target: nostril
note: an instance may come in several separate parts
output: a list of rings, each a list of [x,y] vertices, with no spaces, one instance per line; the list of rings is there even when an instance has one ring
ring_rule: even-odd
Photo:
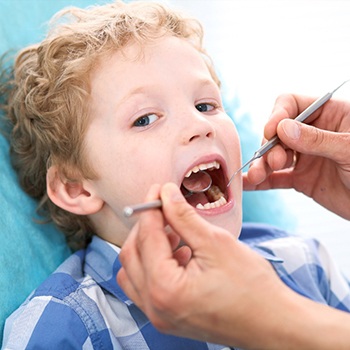
[[[194,135],[196,136],[192,136],[189,140],[189,142],[191,142],[199,137],[198,135]]]
[[[189,142],[195,141],[194,140],[202,137],[202,134],[197,134],[199,135],[193,135],[193,136],[189,138]],[[214,134],[214,132],[210,131],[208,132],[203,136],[206,137],[211,138]]]

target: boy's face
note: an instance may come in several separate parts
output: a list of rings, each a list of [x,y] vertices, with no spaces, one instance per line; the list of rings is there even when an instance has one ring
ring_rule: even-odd
[[[241,165],[239,139],[232,121],[223,110],[219,88],[213,80],[202,56],[184,40],[173,37],[164,37],[153,44],[145,47],[140,56],[140,47],[136,44],[128,46],[123,52],[116,52],[102,62],[94,72],[91,79],[92,113],[91,123],[86,136],[86,155],[100,178],[91,182],[104,204],[102,209],[91,217],[100,236],[121,246],[137,218],[124,218],[123,207],[143,202],[150,185],[157,183],[174,182],[180,187],[187,173],[196,166],[201,165],[212,167],[211,163],[216,162],[220,164],[220,169],[213,171],[213,178],[224,194],[227,203],[207,209],[198,209],[199,213],[209,221],[227,229],[238,237],[241,227],[241,176],[237,175],[229,189],[225,188],[229,178]],[[209,202],[204,194],[187,199],[193,205]]]

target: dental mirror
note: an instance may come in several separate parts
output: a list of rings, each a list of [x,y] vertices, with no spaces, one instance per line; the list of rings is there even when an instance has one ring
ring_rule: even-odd
[[[200,170],[196,173],[192,173],[189,177],[186,177],[182,183],[182,187],[189,192],[184,196],[189,196],[193,194],[205,192],[206,191],[211,187],[212,183],[212,178],[206,171]]]
[[[212,184],[212,178],[207,172],[203,170],[199,170],[197,173],[193,173],[188,177],[185,178],[181,186],[188,192],[183,196],[188,197],[194,194],[206,192],[210,188]],[[128,206],[124,208],[124,216],[129,217],[138,212],[143,211],[149,209],[158,208],[162,206],[161,200],[156,200],[151,202],[138,204],[133,206]]]

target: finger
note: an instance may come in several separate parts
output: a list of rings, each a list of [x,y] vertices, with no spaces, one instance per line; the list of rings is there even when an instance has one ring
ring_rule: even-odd
[[[287,160],[287,154],[285,149],[279,144],[277,144],[271,151],[267,153],[266,160],[270,169],[274,171],[279,170],[285,167]]]
[[[280,95],[276,100],[269,120],[265,126],[264,131],[264,137],[268,140],[275,136],[276,134],[277,127],[280,121],[287,118],[291,118],[292,115],[297,114],[297,106],[294,99],[292,95]]]
[[[309,106],[314,100],[314,98],[304,96],[289,94],[283,94],[276,99],[274,107],[269,120],[264,129],[264,134],[266,139],[270,139],[276,135],[277,131],[277,127],[280,121],[284,119],[293,119]]]
[[[144,251],[143,244],[145,242],[147,243],[147,238],[151,240],[153,239],[153,235],[148,235],[149,231],[153,232],[155,235],[160,232],[160,236],[164,238],[169,248],[170,245],[163,229],[163,218],[160,210],[155,209],[144,213],[144,217],[142,221],[143,214],[141,214],[140,219],[134,227],[123,245],[119,258],[122,264],[123,268],[118,279],[122,287],[128,295],[136,302],[140,302],[140,295],[146,284],[145,278],[146,274],[143,272],[145,267],[144,259],[147,258],[148,250]],[[159,185],[152,186],[146,198],[146,201],[150,201],[159,198]],[[151,216],[152,224],[152,228],[147,227],[147,220],[148,216]],[[154,253],[154,249],[157,249],[157,242],[152,242],[153,246],[152,253]],[[146,248],[150,246],[146,244]]]
[[[118,271],[117,276],[117,281],[118,285],[122,288],[124,292],[130,300],[131,300],[141,309],[145,308],[144,307],[142,298],[134,286],[126,272],[126,271],[123,267]]]
[[[167,232],[167,236],[173,252],[174,251],[178,248],[178,247],[180,243],[181,238],[175,233],[172,231],[168,233]]]
[[[243,190],[246,191],[252,191],[257,190],[258,183],[251,182],[248,178],[248,173],[243,173],[242,177],[243,183]]]
[[[280,171],[271,173],[266,179],[258,184],[251,184],[248,180],[243,178],[243,184],[244,190],[249,191],[255,190],[256,191],[262,190],[279,189],[285,189],[294,188],[294,178],[293,169],[285,169]]]
[[[172,259],[172,255],[174,239],[177,236],[171,235],[170,238],[164,226],[164,218],[161,209],[155,209],[146,211],[140,214],[139,225],[139,230],[136,241],[141,262],[145,271],[151,276],[166,259]],[[159,198],[159,186],[158,191],[154,192],[150,191],[146,199],[148,202]]]
[[[271,170],[263,157],[254,161],[249,168],[247,174],[246,173],[246,178],[250,184],[256,185],[260,183],[265,180],[267,176],[271,173]],[[244,176],[243,179],[245,178]]]
[[[194,208],[187,203],[176,184],[165,184],[161,191],[161,196],[163,204],[163,212],[170,225],[177,234],[190,246],[192,250],[196,250],[198,247],[203,245],[211,236],[210,224],[199,215]]]
[[[243,183],[243,187],[244,191],[252,191],[274,189],[281,189],[294,188],[294,177],[293,168],[291,169],[289,167],[294,167],[295,163],[294,156],[292,152],[288,152],[287,162],[286,165],[287,169],[275,172],[269,171],[264,175],[266,176],[260,178],[259,181],[253,182],[249,176],[249,173],[244,173],[242,177]]]
[[[191,249],[187,246],[183,246],[174,251],[173,257],[177,260],[177,261],[180,266],[186,266],[190,260],[192,255],[192,253]]]
[[[315,127],[291,120],[282,120],[278,127],[278,135],[282,141],[284,143],[289,147],[294,150],[301,153],[311,155],[320,156],[331,159],[339,163],[348,161],[349,157],[349,148],[343,146],[350,143],[350,133],[337,133],[319,129]]]

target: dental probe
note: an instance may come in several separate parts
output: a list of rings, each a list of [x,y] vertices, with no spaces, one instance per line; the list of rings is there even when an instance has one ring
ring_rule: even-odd
[[[162,206],[162,202],[159,198],[159,200],[156,200],[145,203],[137,204],[138,205],[129,206],[125,207],[123,211],[125,217],[129,217],[138,212],[150,209],[160,208]]]
[[[326,93],[325,95],[319,98],[315,101],[294,119],[300,122],[303,122],[314,112],[329,100],[336,91],[346,83],[350,80],[350,79],[345,81],[337,87],[331,92]],[[262,146],[254,153],[253,157],[249,160],[234,173],[230,179],[228,183],[227,187],[229,187],[235,176],[243,169],[252,162],[257,159],[261,157],[268,151],[280,142],[280,140],[276,134],[273,138],[272,138]]]
[[[184,196],[187,197],[193,194],[200,193],[207,191],[211,187],[212,183],[212,178],[207,172],[203,170],[198,170],[200,171],[194,175],[201,174],[202,181],[204,178],[204,185],[202,188],[198,188],[196,181],[193,185],[190,181],[189,183],[184,181],[181,185],[189,192]],[[123,212],[125,217],[131,217],[134,213],[150,209],[159,208],[162,206],[161,200],[156,200],[149,202],[125,207]],[[203,181],[201,184],[203,185]]]

